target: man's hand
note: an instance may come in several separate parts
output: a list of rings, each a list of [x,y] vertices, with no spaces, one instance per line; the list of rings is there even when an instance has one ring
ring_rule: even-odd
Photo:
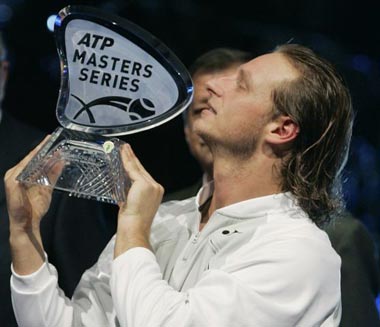
[[[52,188],[35,185],[26,185],[16,180],[17,177],[29,162],[40,149],[47,140],[47,136],[43,141],[22,160],[19,164],[7,171],[4,179],[7,203],[11,229],[16,231],[27,231],[34,228],[39,227],[40,220],[44,216],[48,209],[51,201]],[[62,165],[59,161],[57,161],[49,167],[49,180],[54,184],[61,171]]]
[[[161,202],[164,191],[163,187],[155,181],[145,169],[139,161],[128,144],[122,147],[121,154],[124,168],[132,183],[127,196],[127,200],[123,203],[119,203],[120,209],[119,209],[117,233],[114,258],[131,248],[140,246],[150,248],[149,237],[151,224]]]
[[[43,248],[40,233],[40,221],[47,211],[51,202],[52,189],[44,186],[34,185],[26,185],[16,180],[16,178],[48,139],[48,136],[16,166],[7,171],[4,180],[9,218],[10,234],[10,242],[12,254],[13,266],[16,272],[20,274],[29,274],[36,270],[40,267],[44,260]],[[53,159],[49,168],[48,177],[51,183],[54,185],[61,172],[63,165],[62,161]]]

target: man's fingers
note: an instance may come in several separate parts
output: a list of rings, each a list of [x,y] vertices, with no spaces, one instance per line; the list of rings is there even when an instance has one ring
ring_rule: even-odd
[[[121,150],[121,154],[123,162],[124,168],[132,182],[131,188],[128,194],[128,202],[135,201],[139,202],[143,201],[145,206],[147,198],[151,200],[158,198],[160,203],[164,191],[163,187],[153,179],[150,175],[145,169],[137,158],[129,145],[124,145]],[[130,202],[127,206],[131,206]],[[136,194],[140,194],[137,197]],[[140,197],[137,201],[136,199]]]
[[[52,187],[54,187],[65,166],[65,161],[61,158],[56,158],[54,155],[47,163],[44,168],[44,171],[48,179],[49,183]]]
[[[129,144],[125,144],[122,148],[121,155],[124,167],[124,168],[128,174],[132,181],[134,181],[140,178],[144,178],[152,182],[155,182],[153,178],[151,176],[145,169],[138,159],[135,155]]]

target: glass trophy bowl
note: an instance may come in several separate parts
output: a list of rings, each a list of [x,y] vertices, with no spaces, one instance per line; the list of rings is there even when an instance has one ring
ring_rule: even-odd
[[[54,31],[57,48],[61,64],[61,83],[56,110],[57,118],[62,127],[57,128],[43,147],[29,163],[17,178],[20,182],[40,185],[66,191],[75,196],[116,204],[125,200],[130,182],[124,171],[120,156],[120,148],[123,142],[115,136],[140,132],[160,125],[174,118],[187,108],[193,98],[193,85],[189,73],[177,57],[160,40],[130,21],[86,6],[68,6],[61,10],[57,16]],[[56,176],[58,169],[60,174]]]

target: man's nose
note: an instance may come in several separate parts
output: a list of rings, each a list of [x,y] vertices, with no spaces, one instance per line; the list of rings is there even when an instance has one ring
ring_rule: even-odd
[[[207,80],[206,87],[207,91],[217,96],[222,96],[224,92],[226,86],[225,83],[225,78],[219,77],[215,78],[213,78],[208,81]]]

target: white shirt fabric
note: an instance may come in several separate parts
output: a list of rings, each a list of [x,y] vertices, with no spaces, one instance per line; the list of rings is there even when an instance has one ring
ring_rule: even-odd
[[[155,254],[144,248],[133,248],[113,260],[114,237],[109,243],[94,266],[84,273],[71,300],[65,297],[57,284],[57,273],[54,267],[46,262],[39,270],[29,276],[19,276],[13,272],[11,282],[13,306],[19,326],[46,327],[61,326],[105,326],[152,327],[159,326],[172,327],[214,327],[338,326],[341,312],[340,299],[340,259],[333,249],[325,232],[321,231],[296,204],[292,196],[288,193],[266,196],[237,203],[217,210],[199,233],[200,214],[197,208],[212,194],[212,187],[209,183],[196,197],[181,201],[174,201],[161,205],[152,225],[151,243]]]

